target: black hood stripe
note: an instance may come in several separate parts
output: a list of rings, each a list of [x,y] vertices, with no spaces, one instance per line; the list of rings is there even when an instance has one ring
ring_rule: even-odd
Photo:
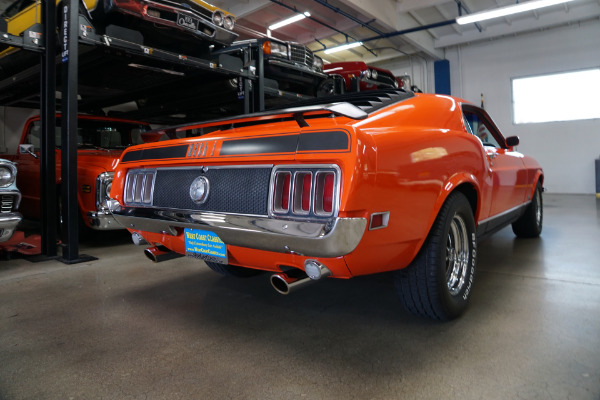
[[[218,156],[241,156],[271,154],[280,154],[300,152],[331,151],[339,151],[346,152],[350,150],[350,135],[345,131],[329,131],[325,132],[309,132],[298,134],[252,138],[223,140]],[[182,145],[130,151],[123,156],[122,162],[163,159],[182,158],[186,157],[189,144]]]
[[[144,149],[140,150],[127,152],[122,158],[122,162],[139,161],[144,160],[163,159],[178,158],[182,158],[186,156],[187,150],[189,146],[188,144],[184,145],[165,147]]]

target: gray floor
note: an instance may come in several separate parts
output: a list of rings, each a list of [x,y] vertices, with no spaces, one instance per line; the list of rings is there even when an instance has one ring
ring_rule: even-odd
[[[98,261],[69,266],[53,261],[35,264],[18,259],[0,262],[0,399],[451,399],[600,399],[600,201],[593,196],[545,195],[545,228],[540,240],[516,240],[507,228],[479,245],[479,267],[470,309],[461,319],[448,323],[435,323],[409,315],[400,309],[387,274],[344,281],[331,279],[288,296],[277,295],[270,287],[266,275],[245,280],[221,278],[198,261],[183,258],[152,265],[132,244],[82,245],[81,252],[99,257]]]

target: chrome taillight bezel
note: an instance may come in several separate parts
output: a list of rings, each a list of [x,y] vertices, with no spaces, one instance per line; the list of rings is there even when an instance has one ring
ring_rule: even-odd
[[[341,181],[341,170],[336,164],[321,164],[297,165],[278,165],[273,168],[269,191],[269,216],[275,218],[307,220],[322,220],[337,217],[340,205]],[[322,203],[324,183],[319,181],[329,175],[333,175],[332,211],[325,211]],[[309,204],[308,211],[301,206],[302,198],[302,189],[299,182],[304,183],[305,176],[310,176],[311,183]],[[280,207],[282,194],[281,185],[285,176],[291,177],[288,193],[288,208]]]
[[[288,213],[290,209],[292,180],[292,173],[289,171],[281,171],[272,174],[270,192],[270,204],[274,212],[281,214]],[[285,194],[287,198],[287,203],[285,206],[283,200]]]
[[[150,207],[153,205],[154,187],[156,176],[156,169],[135,169],[127,172],[123,195],[123,203],[128,206],[141,206]]]

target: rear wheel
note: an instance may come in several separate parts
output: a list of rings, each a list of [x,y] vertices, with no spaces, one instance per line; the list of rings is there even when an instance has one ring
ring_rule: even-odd
[[[430,233],[418,255],[408,267],[395,272],[395,284],[400,298],[405,308],[414,314],[444,321],[458,317],[466,309],[471,292],[476,263],[476,238],[473,212],[467,199],[461,192],[455,192],[448,197],[436,219]]]
[[[512,225],[513,232],[517,237],[524,238],[533,238],[541,235],[543,223],[543,205],[542,192],[543,192],[541,184],[538,182],[532,201],[527,207],[524,214],[516,221]]]
[[[231,276],[244,278],[249,277],[255,276],[261,274],[263,271],[250,268],[246,268],[237,266],[222,264],[211,262],[205,261],[208,267],[213,271],[225,276]]]

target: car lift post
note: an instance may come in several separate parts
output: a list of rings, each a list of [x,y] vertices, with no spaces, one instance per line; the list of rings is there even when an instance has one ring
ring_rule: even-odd
[[[65,0],[61,5],[62,22],[59,30],[60,44],[60,54],[62,62],[62,80],[61,84],[62,92],[61,142],[62,156],[61,165],[62,183],[61,187],[62,191],[62,257],[60,261],[67,264],[73,264],[92,260],[96,258],[79,254],[79,242],[78,222],[79,214],[77,199],[77,145],[78,119],[78,84],[79,4],[79,0]]]
[[[57,257],[57,225],[56,166],[55,138],[56,108],[56,36],[55,32],[56,22],[56,3],[52,1],[44,1],[43,14],[45,51],[41,53],[41,62],[42,70],[40,82],[41,102],[40,106],[42,134],[41,139],[41,225],[42,230],[41,247],[41,253],[48,257]]]

